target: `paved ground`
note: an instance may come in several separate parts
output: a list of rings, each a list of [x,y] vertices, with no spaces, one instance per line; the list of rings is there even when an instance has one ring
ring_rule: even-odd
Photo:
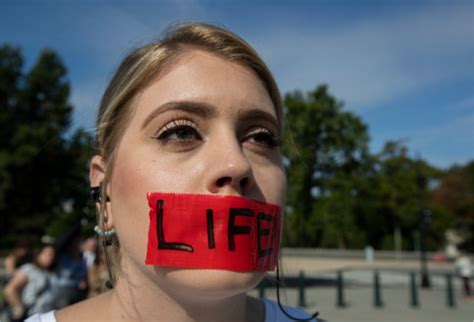
[[[446,279],[445,274],[449,272],[454,273],[453,263],[429,263],[432,288],[428,289],[419,289],[419,296],[420,306],[415,308],[410,305],[409,273],[413,271],[418,272],[420,265],[418,261],[381,260],[370,263],[356,259],[338,259],[298,257],[287,256],[282,259],[286,277],[295,277],[301,269],[309,279],[306,290],[307,311],[312,312],[316,310],[320,310],[320,316],[330,322],[347,321],[408,321],[419,322],[474,321],[474,299],[465,299],[461,293],[461,286],[458,279],[453,279],[453,283],[456,306],[450,309],[447,304]],[[346,308],[340,308],[336,306],[335,272],[344,268]],[[385,305],[381,308],[375,308],[373,304],[374,292],[372,285],[374,268],[379,270],[382,287],[382,299]],[[288,287],[286,291],[287,305],[298,306],[298,290],[293,287]],[[276,300],[276,293],[274,288],[266,289],[266,296]],[[289,278],[289,286],[295,286],[295,279]],[[253,290],[252,295],[258,296],[258,292]]]
[[[386,288],[382,290],[382,296],[384,304],[383,308],[374,308],[373,303],[373,293],[372,289],[365,287],[351,287],[346,290],[345,295],[348,306],[344,308],[339,308],[335,305],[336,301],[335,289],[326,287],[315,287],[307,289],[306,295],[307,307],[304,309],[311,313],[318,309],[321,317],[330,322],[349,321],[385,321],[389,322],[402,321],[424,322],[453,321],[463,321],[470,322],[474,320],[474,300],[467,300],[462,298],[458,293],[456,299],[457,303],[455,308],[448,308],[446,304],[445,294],[443,290],[437,289],[420,292],[420,306],[416,308],[411,307],[409,301],[408,289],[404,288]],[[297,291],[289,288],[286,292],[288,305],[297,306]],[[276,295],[274,290],[267,290],[265,295],[269,298],[276,299]],[[252,295],[257,296],[257,292],[253,291]]]

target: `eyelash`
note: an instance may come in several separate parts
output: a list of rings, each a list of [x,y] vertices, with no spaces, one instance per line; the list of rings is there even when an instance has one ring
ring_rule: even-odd
[[[175,141],[181,143],[183,143],[191,141],[196,138],[190,139],[180,139],[178,138],[174,139],[170,139],[171,135],[176,134],[181,130],[187,131],[191,130],[194,135],[199,139],[203,139],[199,134],[197,126],[193,122],[189,120],[183,119],[177,119],[179,120],[174,120],[167,124],[159,131],[155,134],[152,138],[165,142],[170,142]]]
[[[193,140],[202,140],[202,137],[199,133],[197,125],[192,121],[185,119],[178,119],[172,121],[164,126],[161,130],[151,137],[164,143],[170,143],[181,144],[183,145],[192,143]],[[280,138],[279,136],[274,134],[266,128],[254,128],[254,130],[245,136],[243,141],[254,139],[254,144],[265,147],[265,148],[274,149],[281,145]],[[177,135],[179,130],[190,131],[186,134],[191,134],[195,136],[191,139],[169,138],[173,135]]]
[[[280,143],[280,138],[279,136],[274,134],[270,131],[264,128],[259,128],[249,134],[245,137],[245,140],[251,138],[256,139],[260,141],[264,141],[264,144],[256,142],[256,144],[263,145],[271,149],[274,149],[280,146],[281,142]]]

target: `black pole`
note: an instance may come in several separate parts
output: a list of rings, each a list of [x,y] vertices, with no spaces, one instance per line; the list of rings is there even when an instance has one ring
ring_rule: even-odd
[[[456,306],[455,298],[454,294],[452,281],[452,277],[450,273],[447,273],[446,276],[446,292],[447,297],[446,298],[447,302],[447,306],[450,308],[455,308]]]
[[[416,281],[416,274],[415,272],[411,272],[410,275],[410,284],[411,288],[410,297],[410,303],[412,307],[419,307],[418,291]]]
[[[346,304],[344,298],[344,286],[343,273],[340,269],[337,273],[337,301],[336,303],[337,307],[341,307],[342,308],[346,306]]]
[[[304,272],[302,271],[300,271],[299,278],[299,283],[298,281],[299,287],[299,300],[298,302],[300,307],[306,307],[305,294],[305,281]]]
[[[424,245],[424,227],[422,227],[420,231],[420,245],[421,255],[420,253],[421,259],[421,286],[424,288],[430,288],[430,282],[428,274],[427,261],[426,253]]]
[[[422,209],[420,216],[420,249],[421,271],[421,287],[426,288],[430,288],[431,286],[428,269],[427,262],[426,250],[425,245],[425,241],[426,227],[430,224],[431,220],[431,211],[428,209]]]
[[[383,303],[382,298],[380,280],[379,273],[376,269],[374,272],[373,280],[374,294],[374,301],[373,303],[375,307],[383,307],[384,304]]]

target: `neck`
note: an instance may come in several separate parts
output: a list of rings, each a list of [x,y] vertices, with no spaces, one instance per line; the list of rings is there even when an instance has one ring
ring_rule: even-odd
[[[138,269],[131,269],[134,265],[130,263],[122,275],[121,274],[113,291],[111,304],[110,308],[115,311],[116,316],[123,320],[134,321],[166,321],[195,322],[202,321],[211,322],[218,321],[241,322],[250,321],[248,312],[253,311],[245,293],[235,295],[226,297],[215,297],[211,298],[197,295],[192,292],[187,292],[173,291],[167,292],[157,285],[156,281],[152,281],[145,273]],[[122,258],[122,268],[124,268],[123,262],[126,258]],[[252,320],[255,320],[255,315]]]

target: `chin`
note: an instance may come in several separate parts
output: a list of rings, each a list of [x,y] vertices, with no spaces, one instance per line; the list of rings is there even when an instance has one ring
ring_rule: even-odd
[[[155,270],[160,272],[163,276],[166,284],[173,293],[176,291],[187,294],[191,294],[193,298],[222,299],[245,293],[253,289],[261,280],[265,276],[265,272],[255,271],[247,272],[207,269],[179,269],[173,268],[155,267]]]

